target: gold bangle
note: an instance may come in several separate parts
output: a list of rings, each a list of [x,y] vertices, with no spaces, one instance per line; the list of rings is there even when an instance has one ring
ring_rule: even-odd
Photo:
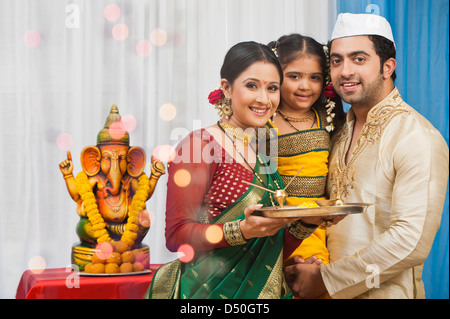
[[[291,234],[298,239],[305,239],[315,232],[318,227],[319,226],[313,227],[308,227],[303,225],[300,220],[294,222],[287,225],[288,230],[289,228],[289,233]]]
[[[64,175],[64,179],[69,179],[67,178],[73,177],[73,174],[67,174],[69,175]]]
[[[223,227],[224,236],[227,242],[232,246],[242,245],[247,243],[242,234],[240,227],[240,221],[242,220],[234,220],[236,221],[226,222]]]

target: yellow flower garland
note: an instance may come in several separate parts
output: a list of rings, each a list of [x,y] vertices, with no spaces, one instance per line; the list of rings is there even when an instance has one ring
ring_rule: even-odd
[[[88,176],[82,171],[76,176],[76,186],[77,190],[80,195],[83,202],[84,209],[94,232],[93,236],[97,239],[97,243],[108,242],[114,243],[109,234],[106,228],[106,224],[98,209],[96,199],[89,184]],[[139,178],[138,188],[132,200],[128,213],[128,218],[124,233],[122,235],[121,240],[127,243],[130,247],[133,246],[137,236],[139,217],[140,212],[145,208],[145,201],[147,200],[150,189],[149,183],[149,179],[144,172]]]

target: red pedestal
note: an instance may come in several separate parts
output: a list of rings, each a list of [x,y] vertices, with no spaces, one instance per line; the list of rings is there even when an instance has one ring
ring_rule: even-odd
[[[24,272],[20,281],[16,294],[16,299],[142,299],[148,288],[155,272],[161,265],[156,265],[150,265],[151,273],[135,275],[119,276],[100,276],[96,277],[92,276],[82,276],[68,268],[45,269],[42,273],[36,274],[29,270]]]

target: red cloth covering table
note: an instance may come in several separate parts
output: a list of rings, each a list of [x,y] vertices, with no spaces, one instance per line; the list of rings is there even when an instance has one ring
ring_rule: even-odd
[[[34,273],[29,270],[24,272],[20,281],[16,294],[16,299],[142,299],[148,288],[155,272],[161,265],[159,264],[150,265],[151,273],[137,275],[117,276],[80,276],[75,272],[71,271],[70,266],[66,272],[66,268],[47,269],[40,273]]]

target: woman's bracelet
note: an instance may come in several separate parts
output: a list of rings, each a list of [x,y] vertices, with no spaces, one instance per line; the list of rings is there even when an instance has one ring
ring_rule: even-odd
[[[235,221],[227,222],[224,224],[223,229],[225,239],[231,246],[242,245],[247,243],[243,236],[240,228],[240,224],[241,220],[233,220]]]
[[[300,220],[294,222],[287,225],[288,230],[289,228],[289,233],[291,234],[298,239],[305,239],[315,232],[318,227],[318,225],[314,225],[305,223]]]

